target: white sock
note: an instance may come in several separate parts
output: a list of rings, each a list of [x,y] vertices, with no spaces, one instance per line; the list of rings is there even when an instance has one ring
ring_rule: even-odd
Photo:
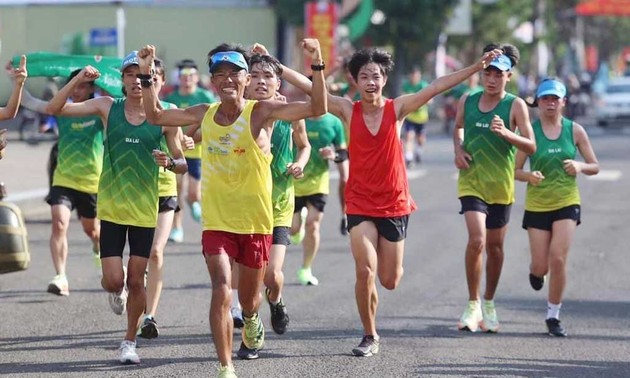
[[[241,307],[238,296],[238,290],[236,289],[232,289],[232,302],[231,307],[234,308],[238,308],[240,309]]]
[[[554,318],[559,320],[559,316],[560,310],[562,304],[553,304],[549,302],[548,301],[547,308],[547,315],[546,319]]]
[[[405,154],[405,156],[406,160],[410,161],[413,160],[414,157],[413,152],[409,151],[408,150]]]

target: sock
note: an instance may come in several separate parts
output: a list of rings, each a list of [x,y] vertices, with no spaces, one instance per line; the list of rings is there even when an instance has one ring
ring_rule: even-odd
[[[557,304],[553,304],[549,302],[548,301],[547,308],[547,315],[546,319],[554,318],[559,320],[559,314],[562,303]]]
[[[405,153],[405,158],[408,162],[409,161],[413,160],[414,157],[413,152],[409,151]]]
[[[238,308],[240,309],[241,307],[238,296],[238,290],[236,289],[232,289],[232,303],[231,307],[234,308]]]
[[[275,305],[279,304],[281,300],[281,296],[279,296],[277,300],[278,301],[273,301],[269,300],[270,303],[275,306]]]

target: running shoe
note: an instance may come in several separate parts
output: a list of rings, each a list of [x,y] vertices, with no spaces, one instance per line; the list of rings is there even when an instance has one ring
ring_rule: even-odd
[[[69,296],[69,288],[68,281],[66,275],[56,275],[50,282],[47,289],[47,292],[61,296]]]
[[[234,367],[232,364],[227,365],[229,366],[224,366],[220,365],[218,369],[218,378],[237,378]]]
[[[159,331],[156,320],[150,315],[145,316],[140,328],[140,332],[139,336],[146,339],[151,339],[159,337]]]
[[[297,276],[298,280],[301,284],[305,286],[309,285],[313,286],[317,286],[319,282],[317,278],[312,274],[311,268],[300,268],[297,272]]]
[[[232,307],[230,313],[231,311],[231,316],[233,320],[233,327],[239,329],[243,328],[244,324],[244,322],[242,314],[242,309],[237,307]]]
[[[550,319],[546,319],[546,323],[548,330],[548,334],[552,336],[561,337],[566,337],[567,333],[560,323],[561,323],[559,319],[553,318],[548,318]]]
[[[263,348],[265,335],[264,328],[263,324],[257,312],[250,318],[243,316],[244,321],[244,325],[242,331],[242,340],[245,346],[249,349],[254,349],[259,350]]]
[[[464,311],[459,320],[458,325],[458,330],[465,331],[476,332],[482,319],[482,312],[481,307],[479,301],[469,301]]]
[[[488,301],[484,300],[481,307],[482,315],[482,321],[480,324],[480,326],[484,332],[491,333],[497,333],[499,329],[499,323],[495,306],[493,300]]]
[[[371,335],[365,335],[362,339],[359,345],[351,350],[354,356],[363,357],[368,357],[378,353],[380,348],[380,340]]]
[[[347,220],[347,216],[345,215],[343,215],[341,219],[340,226],[340,232],[342,236],[344,236],[348,235],[348,228],[347,230],[348,225]]]
[[[529,276],[529,281],[532,288],[537,291],[541,290],[543,288],[545,280],[545,276],[541,277],[538,277],[530,273]]]
[[[289,322],[289,317],[287,312],[286,307],[281,297],[279,303],[273,305],[269,299],[269,295],[270,291],[268,287],[265,290],[265,295],[270,308],[271,320],[272,328],[274,332],[281,335],[285,333]]]
[[[306,219],[308,211],[306,207],[303,207],[300,212],[300,226],[299,230],[296,234],[292,235],[290,235],[290,240],[291,244],[296,245],[300,245],[303,240],[305,236],[305,227]]]
[[[201,221],[202,214],[201,210],[201,206],[199,202],[197,201],[196,201],[189,204],[191,212],[192,217],[195,222],[200,223]]]
[[[179,243],[183,242],[183,229],[179,228],[172,228],[172,229],[169,235],[168,241],[175,243]]]
[[[120,345],[119,349],[120,353],[120,357],[119,359],[120,363],[125,364],[140,364],[140,359],[136,351],[136,343],[132,341],[127,340],[123,340]]]
[[[248,349],[242,341],[240,347],[237,353],[237,357],[243,360],[251,360],[258,359],[259,357],[259,349]]]

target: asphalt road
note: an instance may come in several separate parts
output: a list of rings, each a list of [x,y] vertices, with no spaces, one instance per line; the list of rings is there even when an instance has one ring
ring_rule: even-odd
[[[603,171],[599,179],[579,178],[583,204],[583,222],[575,236],[568,263],[568,280],[561,318],[570,336],[564,340],[545,335],[546,288],[535,293],[528,284],[529,251],[526,232],[520,228],[525,186],[517,184],[517,199],[506,241],[506,259],[496,301],[502,329],[495,335],[457,332],[456,322],[467,301],[463,261],[466,238],[465,225],[459,211],[450,140],[440,135],[430,135],[423,164],[410,173],[411,191],[420,208],[411,217],[405,255],[405,275],[398,289],[392,292],[379,288],[380,301],[377,322],[381,338],[381,353],[371,358],[354,358],[349,353],[362,336],[354,298],[354,268],[347,239],[338,234],[339,206],[333,189],[322,227],[323,241],[313,269],[321,284],[317,287],[300,287],[294,275],[301,261],[301,248],[291,247],[286,260],[286,285],[284,296],[291,318],[290,330],[282,337],[272,333],[266,303],[260,309],[267,328],[266,346],[258,361],[234,361],[240,377],[630,377],[630,269],[627,244],[630,204],[627,200],[630,175],[630,135],[623,129],[603,131],[592,129],[592,141]],[[41,199],[22,202],[27,214],[32,265],[24,272],[0,275],[0,375],[24,377],[213,377],[217,364],[208,324],[210,291],[208,275],[200,253],[200,227],[187,217],[185,243],[167,246],[165,261],[165,285],[157,317],[162,335],[157,340],[138,340],[141,366],[119,366],[116,349],[123,336],[126,320],[111,312],[90,255],[90,244],[75,220],[70,226],[70,254],[68,268],[71,296],[60,298],[44,292],[54,273],[48,250],[49,216]],[[48,144],[32,147],[14,143],[0,166],[0,174],[14,197],[26,192],[34,194],[45,184],[43,165]],[[235,331],[235,349],[239,346],[240,333]]]

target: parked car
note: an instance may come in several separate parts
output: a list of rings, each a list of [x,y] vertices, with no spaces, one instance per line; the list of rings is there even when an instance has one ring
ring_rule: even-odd
[[[598,125],[602,127],[620,125],[626,123],[630,123],[630,78],[626,77],[623,78],[611,79],[606,87],[605,92],[601,95],[596,103],[595,110],[595,117]]]

